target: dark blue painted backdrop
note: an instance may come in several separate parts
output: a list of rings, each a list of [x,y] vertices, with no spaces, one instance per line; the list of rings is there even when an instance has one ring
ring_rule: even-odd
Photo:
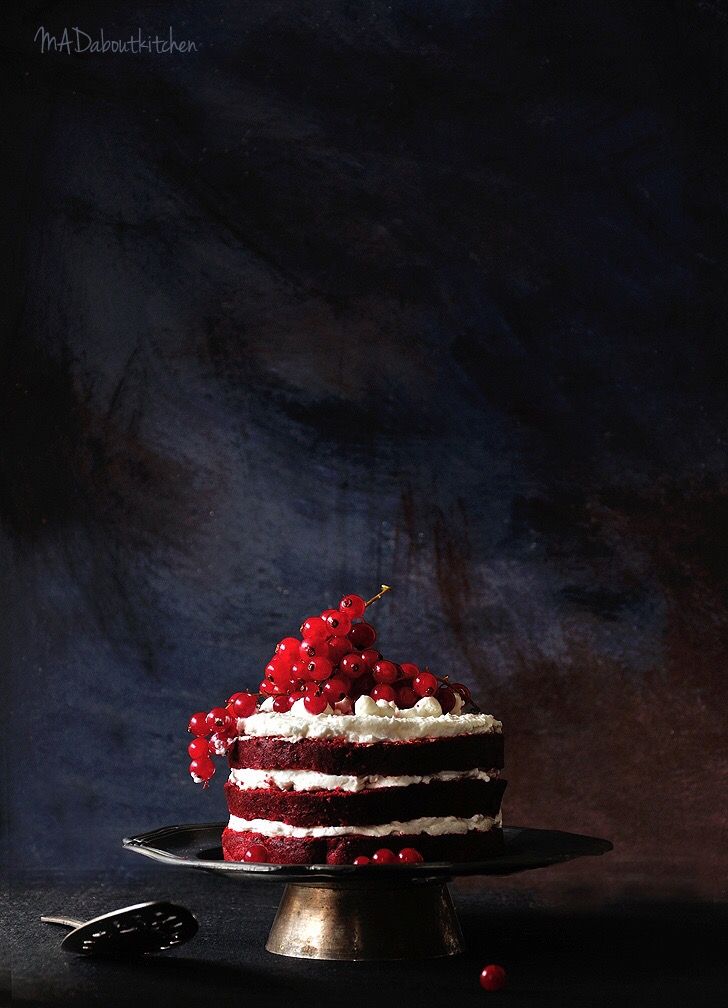
[[[659,881],[678,866],[688,884],[710,885],[720,858],[728,637],[726,519],[726,22],[709,4],[523,3],[233,3],[25,7],[9,50],[17,185],[2,389],[2,638],[8,652],[9,709],[4,736],[12,858],[29,866],[123,862],[118,839],[129,830],[223,815],[220,787],[201,794],[185,777],[184,726],[188,713],[256,682],[276,640],[344,590],[374,591],[383,579],[397,588],[377,616],[387,650],[477,683],[483,705],[503,717],[509,734],[509,820],[597,832],[614,838],[631,882]],[[197,41],[198,54],[166,56],[40,54],[31,39],[40,24],[120,37],[139,27]]]

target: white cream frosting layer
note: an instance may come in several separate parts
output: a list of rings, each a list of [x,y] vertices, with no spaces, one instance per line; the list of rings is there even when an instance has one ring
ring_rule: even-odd
[[[281,737],[293,741],[305,738],[342,738],[355,743],[366,743],[391,740],[410,740],[453,737],[466,734],[502,733],[502,723],[488,714],[442,714],[438,716],[411,716],[395,708],[390,716],[367,714],[326,714],[305,716],[299,713],[260,712],[238,721],[239,737],[254,736]]]
[[[356,835],[379,837],[389,836],[394,834],[409,835],[424,833],[435,836],[449,834],[464,834],[472,830],[486,832],[502,825],[502,818],[500,813],[495,817],[476,815],[470,818],[444,817],[424,817],[402,822],[397,821],[373,826],[343,826],[297,827],[286,823],[261,819],[247,820],[231,815],[227,827],[236,832],[253,832],[270,837],[314,838]]]
[[[242,790],[264,789],[274,787],[281,790],[303,792],[319,790],[343,790],[349,792],[405,786],[436,781],[450,781],[470,779],[488,781],[499,775],[498,769],[488,771],[477,769],[462,771],[445,771],[423,776],[398,776],[368,775],[364,776],[323,774],[315,771],[295,770],[231,769],[229,781]]]

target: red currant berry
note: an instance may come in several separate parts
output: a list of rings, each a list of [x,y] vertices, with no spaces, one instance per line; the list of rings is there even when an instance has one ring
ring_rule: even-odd
[[[210,747],[208,742],[206,739],[196,736],[188,746],[188,754],[192,760],[199,760],[209,756],[210,752]]]
[[[319,694],[320,688],[319,683],[312,681],[310,681],[305,683],[301,691],[303,696],[315,696]]]
[[[246,849],[243,855],[243,861],[250,863],[267,863],[269,860],[268,850],[261,844],[253,844]]]
[[[339,610],[347,615],[352,620],[362,617],[366,608],[366,602],[362,597],[354,594],[344,595],[339,604]]]
[[[412,680],[412,687],[419,697],[432,696],[436,691],[439,685],[435,676],[428,672],[421,672]]]
[[[275,649],[276,655],[284,656],[285,655],[291,655],[293,661],[298,655],[300,640],[294,637],[286,637],[277,644]]]
[[[347,684],[342,678],[334,677],[323,683],[322,693],[327,699],[329,704],[333,705],[339,702],[345,698],[347,694]]]
[[[389,684],[376,684],[370,692],[370,696],[376,701],[379,700],[392,701],[396,702],[397,695],[395,690]]]
[[[353,864],[358,866],[362,865],[366,865],[370,864],[370,858],[362,855],[355,858]]]
[[[363,695],[368,695],[375,685],[373,677],[368,671],[355,680],[352,685],[351,692],[353,697],[356,698]]]
[[[351,618],[345,613],[339,610],[326,610],[320,615],[329,628],[329,633],[338,636],[345,636],[351,630]]]
[[[374,666],[373,675],[376,682],[386,684],[392,684],[399,676],[399,672],[397,666],[392,662],[384,660],[377,662]]]
[[[374,669],[375,664],[381,660],[382,656],[376,649],[366,649],[359,654],[366,666],[370,670]]]
[[[311,616],[300,627],[302,638],[311,640],[320,639],[324,640],[333,632],[327,624],[320,616]]]
[[[480,984],[486,991],[496,991],[502,989],[506,984],[506,972],[500,965],[494,964],[490,964],[485,966],[480,975]]]
[[[391,849],[381,848],[374,853],[371,860],[377,864],[392,864],[397,862],[397,858]]]
[[[317,656],[329,658],[330,652],[329,644],[325,640],[319,639],[314,640],[306,638],[300,643],[299,652],[300,660],[305,664],[307,660]]]
[[[213,730],[206,725],[207,712],[197,712],[191,716],[188,725],[188,731],[196,736],[208,736],[211,732]]]
[[[212,778],[215,773],[215,767],[213,761],[208,757],[203,757],[199,759],[193,759],[189,766],[189,772],[194,778],[198,778],[202,782],[206,783]]]
[[[254,694],[244,692],[234,693],[228,702],[228,707],[232,708],[232,714],[236,717],[241,718],[248,717],[255,713],[257,706],[257,700]]]
[[[293,701],[290,695],[284,695],[286,694],[275,697],[272,706],[273,711],[280,713],[284,713],[289,711],[292,705]]]
[[[420,863],[424,861],[423,857],[419,851],[412,847],[402,848],[398,854],[398,860],[402,863]]]
[[[353,646],[347,637],[343,636],[333,636],[328,639],[329,652],[328,656],[335,666],[342,660],[344,656],[348,654],[353,650]]]
[[[468,687],[459,683],[451,683],[450,688],[460,695],[460,696],[465,704],[472,703],[472,696]]]
[[[300,690],[301,691],[295,691],[289,694],[292,704],[296,702],[297,700],[301,699],[306,695],[304,691]]]
[[[328,704],[327,698],[322,695],[314,696],[308,695],[304,697],[304,707],[311,715],[318,715],[324,712]]]
[[[404,685],[397,690],[397,698],[396,702],[398,707],[402,710],[412,708],[420,698],[411,687]]]
[[[455,706],[457,694],[448,686],[440,686],[434,695],[439,702],[444,714],[447,714],[451,712]]]
[[[282,680],[288,679],[290,675],[290,665],[284,665],[282,660],[275,656],[266,666],[264,672],[264,678],[273,683]]]
[[[401,673],[405,679],[412,679],[421,673],[418,666],[413,663],[407,662],[400,664]]]
[[[370,648],[376,638],[376,632],[372,626],[366,620],[353,624],[347,635],[356,650],[360,652]]]
[[[317,682],[321,682],[331,676],[333,669],[332,663],[328,658],[318,657],[314,657],[309,660],[305,666],[307,677],[311,680]]]
[[[367,669],[361,655],[355,652],[353,652],[341,658],[340,667],[341,671],[350,678],[356,678],[363,674]]]
[[[224,730],[230,726],[230,716],[226,709],[221,707],[215,707],[206,715],[206,724],[210,732]]]

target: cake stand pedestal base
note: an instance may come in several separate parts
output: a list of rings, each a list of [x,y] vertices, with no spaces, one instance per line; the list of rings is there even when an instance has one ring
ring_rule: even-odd
[[[332,882],[290,883],[286,887],[266,944],[268,952],[289,957],[331,960],[391,960],[448,956],[463,952],[462,934],[446,882],[437,879],[399,885],[391,878],[376,883],[370,876],[364,885],[355,879]]]

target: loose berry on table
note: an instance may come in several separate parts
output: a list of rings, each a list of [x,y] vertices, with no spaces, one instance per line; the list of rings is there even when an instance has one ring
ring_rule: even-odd
[[[480,975],[480,984],[486,991],[495,991],[503,988],[506,983],[506,972],[502,966],[495,964],[490,964],[485,966]]]
[[[243,861],[250,863],[267,863],[269,860],[269,855],[266,847],[261,844],[253,844],[246,849],[243,855]]]
[[[416,849],[412,847],[402,848],[397,856],[400,863],[422,863],[424,860],[422,854]]]

